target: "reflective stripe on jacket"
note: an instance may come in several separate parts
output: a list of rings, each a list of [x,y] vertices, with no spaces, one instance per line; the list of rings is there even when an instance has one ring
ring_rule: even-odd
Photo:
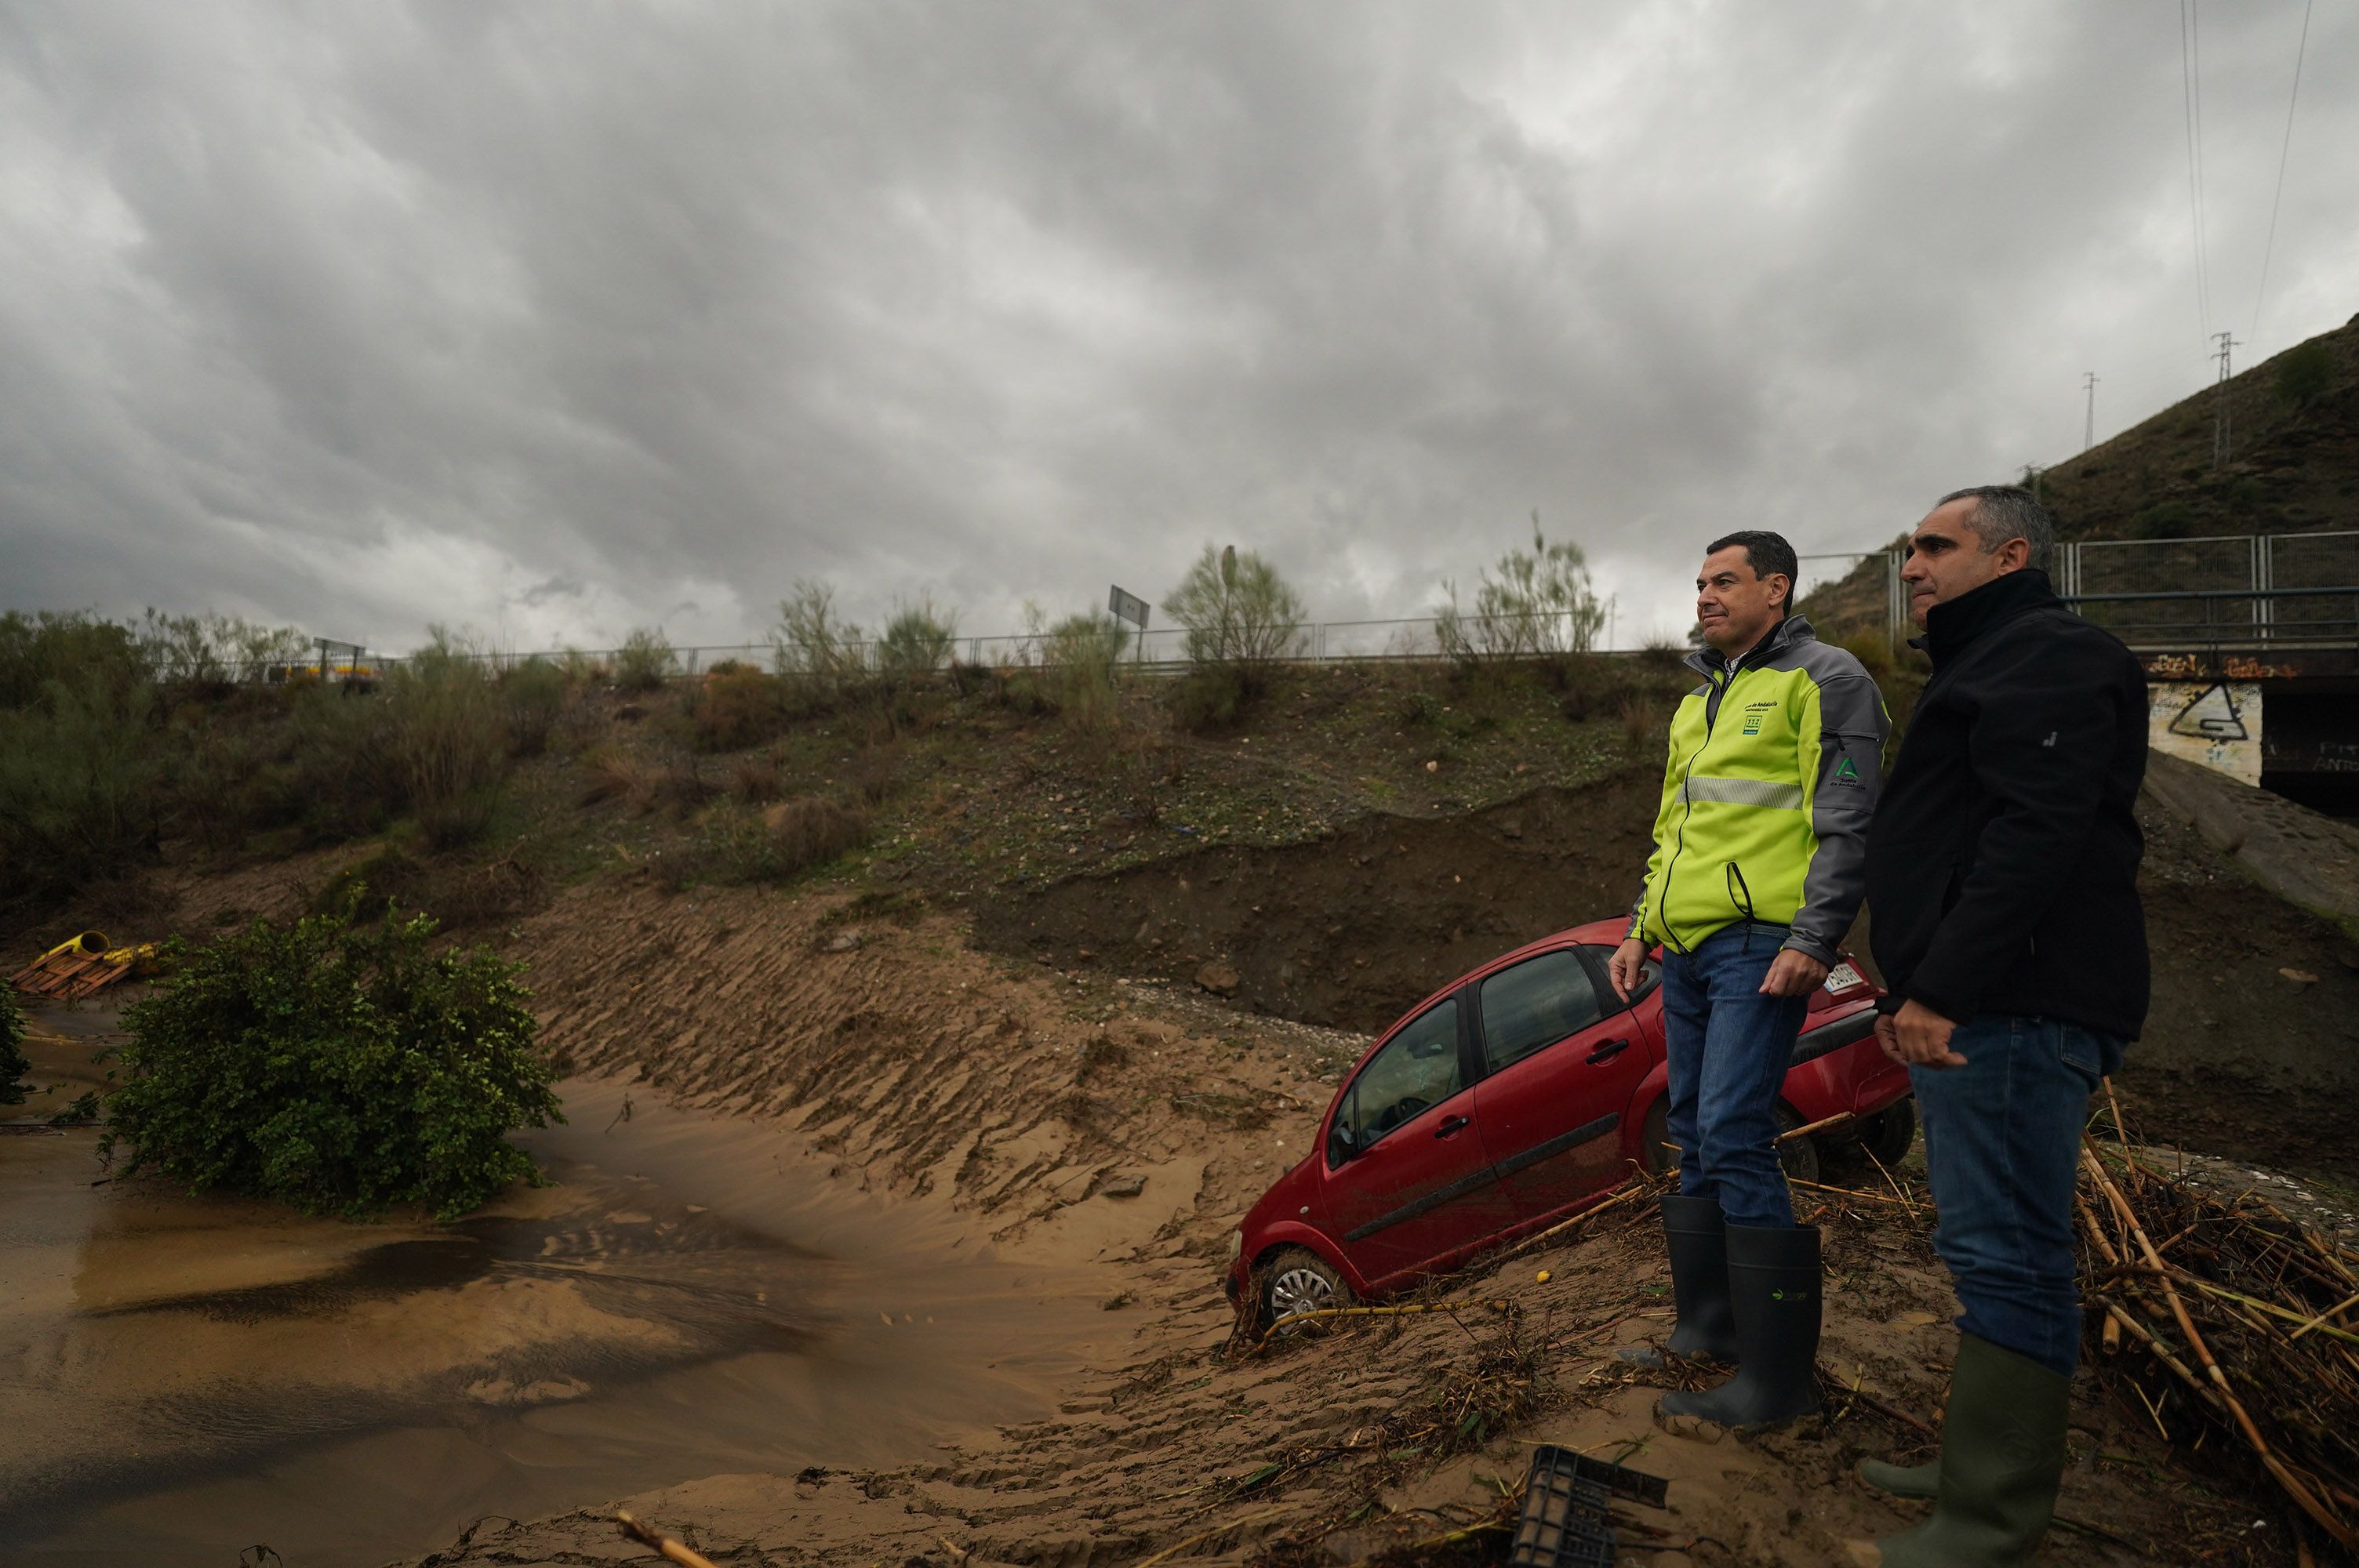
[[[1889,724],[1879,691],[1854,654],[1819,642],[1806,620],[1790,615],[1732,666],[1710,648],[1687,657],[1706,682],[1683,698],[1671,722],[1667,771],[1644,890],[1633,908],[1630,935],[1688,950],[1721,928],[1746,919],[1792,927],[1789,946],[1831,965],[1863,898],[1867,829],[1879,790],[1881,750]]]

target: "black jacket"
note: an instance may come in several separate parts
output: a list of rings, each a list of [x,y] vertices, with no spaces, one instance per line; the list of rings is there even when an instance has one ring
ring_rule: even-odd
[[[1911,718],[1869,832],[1866,871],[1873,951],[1889,989],[1888,1010],[1910,997],[1957,1022],[1983,1014],[2038,1016],[2071,1022],[2126,1040],[2138,1034],[2148,1007],[2150,972],[2144,916],[2135,881],[2144,844],[2133,811],[2146,763],[2148,699],[2141,666],[2117,639],[2063,608],[2041,571],[2010,573],[1930,611],[1924,643],[1935,667]]]

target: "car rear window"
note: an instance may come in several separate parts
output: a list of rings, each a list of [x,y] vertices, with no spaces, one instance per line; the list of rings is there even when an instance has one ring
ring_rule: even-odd
[[[1488,1069],[1495,1071],[1595,1023],[1604,1013],[1587,967],[1573,950],[1561,949],[1534,957],[1485,979],[1480,985],[1480,1012]]]

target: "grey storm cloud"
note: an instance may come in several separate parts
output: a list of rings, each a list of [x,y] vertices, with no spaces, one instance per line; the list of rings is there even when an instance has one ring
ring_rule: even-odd
[[[2214,7],[2200,32],[2212,320],[2199,317],[2178,25],[2151,5],[1786,7],[1696,0],[1622,5],[676,4],[0,4],[0,607],[217,608],[399,648],[442,621],[520,646],[603,643],[661,620],[676,641],[737,641],[798,578],[826,580],[858,615],[929,593],[978,633],[1011,628],[1027,596],[1056,611],[1100,602],[1109,580],[1158,598],[1207,540],[1274,557],[1324,619],[1415,614],[1541,521],[1583,546],[1633,627],[1684,625],[1682,584],[1701,542],[1726,527],[1776,526],[1810,552],[1879,546],[1942,491],[2078,449],[2082,370],[2101,373],[2101,435],[2202,384],[2205,327],[2234,329],[2251,357],[2341,322],[2359,302],[2359,221],[2338,148],[2359,145],[2359,16],[2325,6],[2313,17],[2267,297],[2253,316],[2301,6]]]

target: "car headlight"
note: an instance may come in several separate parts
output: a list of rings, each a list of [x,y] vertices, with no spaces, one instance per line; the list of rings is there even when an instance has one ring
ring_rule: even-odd
[[[1242,1227],[1232,1229],[1229,1238],[1228,1257],[1233,1263],[1241,1257],[1244,1239]]]

